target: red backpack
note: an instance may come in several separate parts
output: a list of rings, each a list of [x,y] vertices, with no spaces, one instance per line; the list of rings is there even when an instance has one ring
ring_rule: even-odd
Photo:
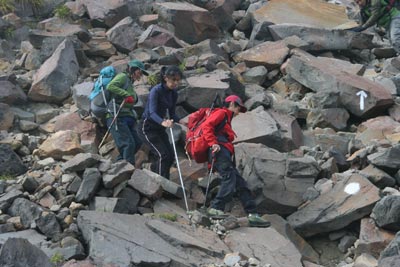
[[[202,124],[210,115],[212,113],[218,109],[210,108],[200,108],[199,110],[190,114],[188,120],[188,126],[187,124],[188,129],[186,134],[185,145],[186,154],[188,155],[189,159],[194,159],[198,163],[203,163],[208,161],[208,151],[210,147],[204,139],[203,134],[202,128]],[[215,132],[217,132],[222,129],[227,121],[226,118],[221,124],[217,126]]]

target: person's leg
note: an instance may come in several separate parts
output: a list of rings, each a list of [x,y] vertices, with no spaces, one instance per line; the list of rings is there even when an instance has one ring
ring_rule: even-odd
[[[152,162],[151,166],[151,170],[156,173],[168,179],[169,179],[169,175],[170,169],[173,163],[174,155],[173,149],[169,142],[169,138],[164,129],[158,130],[151,129],[146,125],[146,121],[144,121],[141,126],[141,130],[144,137],[143,141],[148,144],[151,149],[152,153],[156,156],[157,160]]]
[[[256,204],[249,188],[248,187],[247,183],[237,170],[238,169],[235,169],[236,179],[236,190],[238,193],[239,198],[241,202],[246,213],[255,213],[256,211]]]
[[[211,208],[223,211],[225,208],[225,204],[231,200],[232,196],[235,191],[236,183],[236,179],[235,170],[231,159],[231,155],[229,151],[225,147],[221,146],[221,150],[215,155],[215,161],[214,166],[215,170],[219,173],[222,179],[221,182],[220,187],[216,196],[211,203]]]
[[[134,153],[136,154],[142,146],[143,144],[143,142],[139,134],[138,133],[137,127],[138,127],[136,120],[133,117],[133,122],[131,128],[130,126],[131,133],[135,142],[135,149]]]
[[[135,164],[134,152],[135,150],[135,140],[134,140],[129,127],[125,119],[126,118],[118,118],[110,128],[110,132],[113,138],[118,150],[120,155],[118,156],[117,160],[124,159],[133,165]],[[109,118],[107,121],[107,127],[110,127],[113,118]],[[115,126],[118,125],[118,127]]]
[[[138,150],[135,154],[135,168],[137,169],[141,169],[143,168],[142,164],[149,161],[149,156],[150,148],[147,143],[144,143],[144,141]]]
[[[161,141],[159,144],[159,150],[161,155],[160,160],[160,165],[159,163],[161,176],[162,176],[168,179],[170,178],[170,169],[174,161],[174,151],[172,146],[169,140],[169,136],[168,135],[165,131],[160,133],[159,137]]]
[[[392,45],[394,49],[399,56],[400,52],[400,16],[395,16],[397,17],[392,18],[390,25],[389,34],[390,40]]]
[[[156,159],[157,160],[152,160],[150,168],[152,172],[154,172],[160,174],[161,167],[159,165],[160,161],[159,160],[161,157],[161,153],[159,150],[159,143],[161,143],[161,140],[159,140],[159,133],[158,129],[157,131],[151,128],[151,123],[147,120],[145,120],[140,122],[139,129],[140,134],[143,138],[142,139],[144,143],[146,143],[150,149],[150,151]]]
[[[248,187],[247,183],[237,170],[238,169],[235,169],[236,173],[236,189],[239,194],[239,198],[245,210],[248,215],[248,218],[249,226],[254,227],[268,227],[272,224],[270,222],[260,217],[258,213],[256,213],[256,204],[249,188]]]
[[[143,143],[137,132],[137,126],[136,119],[133,117],[124,117],[123,120],[127,125],[129,129],[129,131],[132,137],[134,144],[134,155],[139,150]]]

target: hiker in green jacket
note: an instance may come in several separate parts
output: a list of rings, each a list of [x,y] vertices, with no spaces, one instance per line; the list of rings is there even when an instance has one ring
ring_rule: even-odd
[[[133,165],[135,165],[135,154],[141,146],[142,142],[137,133],[136,129],[137,119],[133,109],[134,104],[138,101],[138,97],[133,87],[133,82],[141,79],[142,74],[147,76],[148,74],[144,67],[144,64],[138,60],[133,60],[129,62],[125,72],[117,74],[107,86],[107,90],[111,93],[113,100],[109,103],[113,106],[110,107],[111,112],[107,114],[106,118],[107,126],[110,130],[112,136],[119,152],[118,160],[124,159]],[[117,112],[118,115],[113,124],[114,117]],[[121,107],[119,114],[118,112],[120,105]]]
[[[385,28],[390,40],[393,47],[397,54],[400,54],[400,12],[397,7],[398,0],[354,0],[360,9],[361,18],[363,25],[349,29],[356,32],[360,32],[365,30],[370,27],[376,24],[378,26]]]

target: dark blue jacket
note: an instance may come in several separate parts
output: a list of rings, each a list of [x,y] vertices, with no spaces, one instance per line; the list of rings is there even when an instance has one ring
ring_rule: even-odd
[[[157,124],[161,124],[163,120],[167,118],[166,113],[168,108],[170,118],[174,120],[174,122],[179,122],[180,118],[175,114],[175,111],[178,95],[176,90],[171,90],[165,87],[161,84],[158,84],[151,89],[148,98],[142,118],[145,119],[149,119]]]

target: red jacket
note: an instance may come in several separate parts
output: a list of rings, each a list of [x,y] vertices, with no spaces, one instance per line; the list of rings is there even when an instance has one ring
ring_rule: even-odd
[[[231,121],[234,113],[226,108],[220,108],[211,113],[211,115],[206,119],[202,125],[203,137],[210,147],[215,144],[220,144],[227,148],[233,155],[234,153],[234,147],[232,143],[236,135],[231,126]],[[224,122],[226,120],[224,127],[217,132],[219,133],[215,133],[216,128]]]

